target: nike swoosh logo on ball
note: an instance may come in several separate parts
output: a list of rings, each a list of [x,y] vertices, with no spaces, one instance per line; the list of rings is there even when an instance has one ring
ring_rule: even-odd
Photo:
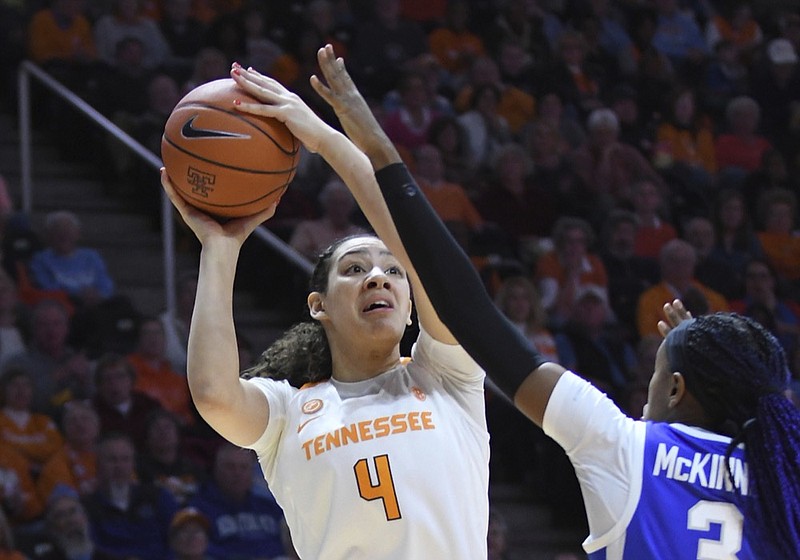
[[[209,129],[194,128],[193,124],[198,115],[194,115],[186,121],[181,130],[182,136],[186,138],[250,138],[250,135]]]

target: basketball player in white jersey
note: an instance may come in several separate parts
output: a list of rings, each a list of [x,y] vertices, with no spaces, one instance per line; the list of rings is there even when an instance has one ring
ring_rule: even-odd
[[[177,194],[163,169],[161,183],[183,218],[202,244],[197,291],[188,344],[188,378],[193,400],[205,420],[228,441],[255,450],[269,486],[283,510],[299,557],[310,560],[405,560],[436,559],[485,560],[487,553],[489,447],[484,408],[484,372],[458,344],[438,319],[404,254],[392,254],[383,242],[370,234],[344,238],[322,253],[312,276],[308,304],[311,321],[294,327],[265,352],[257,364],[240,377],[232,311],[234,277],[240,248],[253,229],[274,214],[275,206],[255,216],[228,221],[224,225],[187,205]],[[346,137],[319,121],[326,145],[314,146],[346,181],[372,183],[375,203],[381,200],[369,160]],[[401,359],[400,342],[412,314],[411,287],[421,330],[409,360]]]

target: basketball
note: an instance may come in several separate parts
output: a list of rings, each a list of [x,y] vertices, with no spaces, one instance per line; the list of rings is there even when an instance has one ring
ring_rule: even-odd
[[[255,116],[237,111],[232,103],[237,98],[244,102],[258,102],[228,78],[214,81],[198,86],[181,99],[167,119],[161,145],[161,154],[164,165],[178,193],[191,205],[207,213],[224,218],[242,217],[255,214],[279,200],[294,177],[298,162],[300,144],[284,124],[272,118]]]

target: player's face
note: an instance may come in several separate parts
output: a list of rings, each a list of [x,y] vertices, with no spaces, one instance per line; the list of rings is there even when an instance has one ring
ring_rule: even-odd
[[[356,337],[362,340],[365,334],[371,336],[389,336],[401,338],[411,311],[410,288],[406,272],[380,239],[369,237],[359,237],[344,242],[335,251],[332,259],[327,293],[321,297],[329,327],[346,337]]]
[[[662,421],[667,420],[670,410],[668,403],[670,395],[673,389],[673,373],[670,368],[668,362],[664,343],[662,342],[657,351],[655,361],[655,368],[648,387],[648,395],[647,404],[644,405],[643,420]]]

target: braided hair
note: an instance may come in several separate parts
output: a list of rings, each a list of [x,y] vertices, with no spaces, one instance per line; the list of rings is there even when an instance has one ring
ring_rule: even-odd
[[[800,410],[785,396],[790,376],[785,354],[777,339],[761,325],[752,319],[733,313],[717,313],[696,318],[681,324],[667,336],[668,355],[672,369],[680,361],[689,392],[697,398],[709,417],[713,430],[733,436],[730,449],[740,442],[744,442],[754,499],[744,504],[764,541],[774,543],[785,558],[800,558]]]
[[[326,334],[320,321],[313,320],[299,323],[293,326],[264,351],[253,366],[243,371],[240,376],[247,379],[255,377],[265,377],[281,380],[287,380],[293,386],[298,388],[307,383],[312,383],[329,379],[332,375],[332,357]],[[338,239],[324,250],[318,257],[309,282],[309,288],[311,292],[327,293],[329,274],[332,264],[333,255],[340,245],[349,240],[362,237],[368,238],[376,236],[369,234],[357,234]]]

